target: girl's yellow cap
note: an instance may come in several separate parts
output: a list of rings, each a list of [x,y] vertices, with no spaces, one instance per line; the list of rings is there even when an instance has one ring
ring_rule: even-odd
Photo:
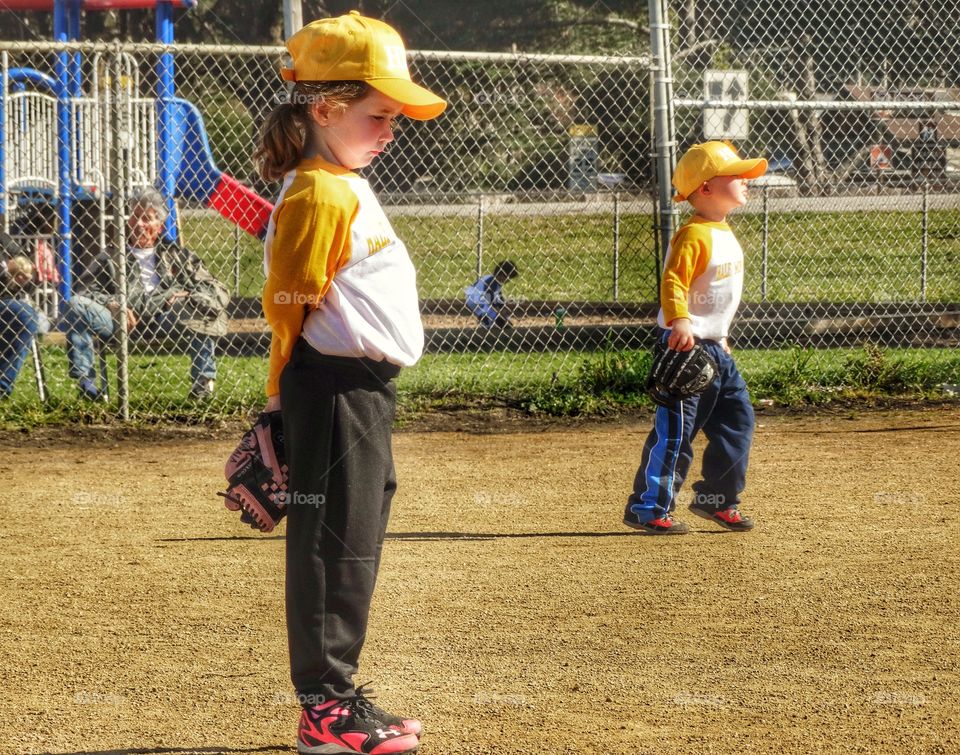
[[[418,120],[430,120],[440,115],[447,105],[445,101],[425,88],[414,83],[411,79],[407,65],[405,47],[398,33],[386,23],[360,15],[356,10],[347,15],[313,21],[288,38],[286,45],[293,62],[293,68],[281,68],[281,76],[288,81],[363,81],[382,93],[404,105],[403,114]]]

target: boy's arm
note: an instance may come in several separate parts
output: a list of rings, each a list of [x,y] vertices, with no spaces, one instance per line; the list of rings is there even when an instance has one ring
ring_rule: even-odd
[[[358,208],[358,202],[351,192],[350,198],[334,197],[320,199],[313,191],[300,191],[283,200],[276,212],[268,273],[262,300],[264,314],[272,332],[266,393],[269,398],[279,393],[279,377],[300,335],[307,312],[320,304],[329,287],[335,273],[348,261],[350,254],[350,227]]]
[[[694,337],[689,318],[688,302],[689,290],[693,280],[705,271],[710,258],[709,246],[688,229],[680,229],[671,246],[671,252],[664,269],[661,281],[660,300],[665,325],[672,330],[668,342],[668,348],[683,351],[688,350],[694,346]]]

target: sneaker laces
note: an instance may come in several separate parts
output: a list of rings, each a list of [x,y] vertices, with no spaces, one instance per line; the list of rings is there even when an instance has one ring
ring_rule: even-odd
[[[386,724],[385,718],[392,717],[388,713],[373,702],[375,695],[369,693],[373,692],[370,681],[359,686],[356,690],[354,696],[349,703],[350,708],[382,722]]]

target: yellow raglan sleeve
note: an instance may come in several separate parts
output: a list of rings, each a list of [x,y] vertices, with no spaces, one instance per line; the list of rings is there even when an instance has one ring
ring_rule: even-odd
[[[346,184],[338,179],[330,178],[322,182],[307,174],[295,178],[274,214],[274,234],[270,247],[270,259],[262,302],[264,315],[271,329],[272,334],[266,390],[267,397],[279,394],[279,378],[302,331],[304,319],[309,311],[320,304],[336,273],[350,258],[351,225],[357,214],[358,200]]]
[[[694,226],[685,226],[676,233],[671,244],[671,251],[661,278],[660,301],[664,316],[664,322],[668,327],[674,319],[689,317],[688,302],[689,289],[694,279],[704,273],[711,258],[710,235],[701,232]]]

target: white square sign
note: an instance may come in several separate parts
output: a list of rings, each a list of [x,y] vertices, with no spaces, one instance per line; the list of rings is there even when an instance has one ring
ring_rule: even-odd
[[[749,128],[749,113],[747,108],[716,108],[704,107],[703,112],[703,124],[704,138],[708,140],[742,140],[748,138]],[[704,76],[704,99],[708,101],[746,101],[748,97],[748,71],[706,70]]]

